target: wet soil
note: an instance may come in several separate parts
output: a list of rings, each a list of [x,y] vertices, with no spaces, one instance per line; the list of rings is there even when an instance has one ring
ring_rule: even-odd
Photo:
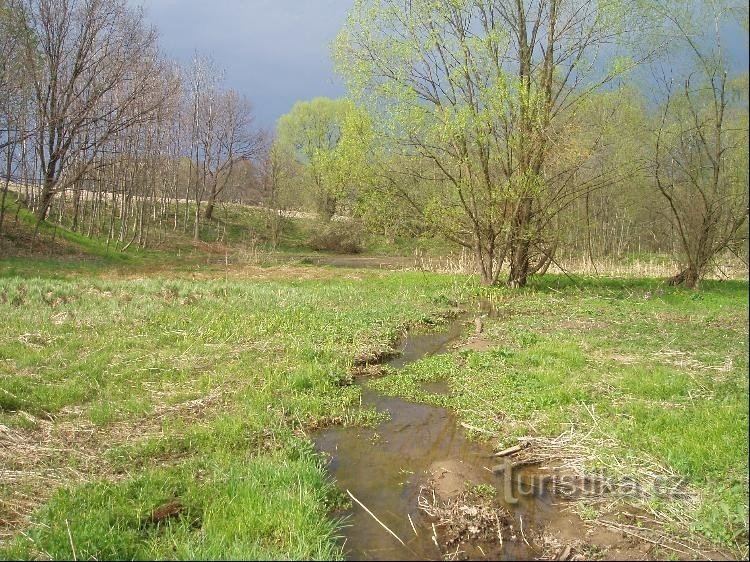
[[[522,523],[529,532],[543,525],[553,517],[552,496],[543,492],[518,498],[516,473],[494,474],[491,468],[498,463],[488,445],[469,440],[453,414],[444,409],[381,395],[361,381],[362,405],[390,412],[390,419],[374,428],[333,428],[320,432],[315,439],[317,449],[330,457],[329,470],[342,491],[349,491],[403,541],[403,546],[369,514],[357,504],[345,513],[344,542],[346,556],[352,560],[421,559],[442,559],[445,554],[446,535],[451,531],[444,524],[433,527],[434,519],[418,508],[418,500],[421,493],[438,503],[454,499],[478,485],[490,485],[499,491],[495,500],[497,508],[507,508],[512,520],[504,522],[503,545],[498,539],[483,544],[458,544],[456,558],[481,558],[526,559],[541,555],[541,550],[519,532]],[[463,334],[465,318],[454,320],[443,332],[411,335],[405,340],[400,355],[387,362],[392,368],[400,368],[426,355],[443,352]],[[426,390],[439,395],[450,391],[447,381],[426,383]]]
[[[318,432],[314,438],[316,449],[329,459],[328,469],[341,491],[356,498],[349,509],[332,515],[344,519],[341,541],[347,560],[538,559],[578,560],[585,559],[644,560],[676,554],[630,534],[583,521],[572,509],[571,499],[556,495],[547,487],[553,468],[515,463],[510,458],[496,458],[489,444],[470,440],[454,415],[445,409],[382,395],[369,387],[365,376],[355,381],[361,387],[362,405],[388,412],[391,418],[373,428],[333,427]],[[466,348],[465,333],[480,348],[490,344],[465,316],[458,316],[440,332],[408,334],[398,355],[386,363],[397,370],[427,355],[450,352],[460,339]],[[422,388],[430,394],[450,394],[448,381],[425,382]],[[488,317],[493,311],[479,310]]]
[[[422,384],[421,388],[425,393],[437,395],[446,395],[450,394],[450,387],[448,381],[444,380],[439,380],[437,381],[428,381]]]

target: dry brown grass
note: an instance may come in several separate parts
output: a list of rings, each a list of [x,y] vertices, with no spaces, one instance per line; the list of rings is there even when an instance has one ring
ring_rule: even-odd
[[[14,414],[26,422],[29,427],[10,427],[0,424],[0,488],[7,491],[0,496],[0,542],[9,538],[29,525],[34,511],[48,501],[58,488],[100,479],[116,481],[127,477],[127,473],[114,468],[106,453],[113,448],[132,445],[163,435],[164,423],[180,422],[187,426],[204,425],[219,413],[226,412],[231,405],[229,388],[216,387],[200,398],[171,403],[181,390],[179,385],[151,393],[157,404],[149,414],[101,426],[94,424],[85,417],[85,409],[80,407],[65,408],[55,416],[45,419],[21,411]]]
[[[653,545],[682,559],[728,559],[747,556],[747,551],[728,552],[717,550],[691,531],[696,521],[695,515],[702,502],[701,494],[689,485],[677,472],[648,455],[641,453],[636,456],[620,453],[617,441],[604,433],[599,427],[594,412],[590,411],[593,426],[585,434],[573,428],[557,437],[520,437],[521,451],[512,456],[512,466],[532,465],[541,467],[545,484],[552,493],[570,502],[569,508],[579,513],[587,513],[593,528],[605,528]]]
[[[599,258],[593,264],[586,257],[560,259],[549,267],[548,273],[581,275],[597,277],[646,278],[668,278],[674,275],[678,267],[666,260],[653,258],[649,259],[624,260],[612,257]],[[454,274],[473,274],[477,272],[474,258],[467,250],[463,249],[459,252],[443,256],[427,256],[419,251],[415,252],[413,268],[426,271]],[[731,256],[722,259],[708,275],[706,279],[723,280],[721,279],[748,280],[748,266],[740,260]],[[507,265],[503,267],[501,277],[508,274]]]

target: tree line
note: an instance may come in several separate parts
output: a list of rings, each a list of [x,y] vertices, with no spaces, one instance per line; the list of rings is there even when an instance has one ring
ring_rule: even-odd
[[[269,210],[269,235],[276,244],[287,207],[316,212],[321,232],[365,230],[387,238],[437,236],[472,254],[483,284],[505,281],[516,288],[568,255],[582,255],[594,263],[599,257],[637,251],[672,253],[679,268],[671,283],[695,287],[718,261],[730,253],[747,263],[748,69],[733,69],[724,40],[728,33],[747,42],[747,7],[729,0],[449,0],[356,0],[332,50],[335,64],[346,85],[346,98],[301,101],[279,120],[274,136],[255,129],[250,106],[239,94],[223,88],[214,64],[199,56],[184,70],[160,55],[156,33],[122,0],[0,0],[0,47],[7,56],[0,69],[0,144],[8,194],[9,178],[20,177],[24,201],[42,222],[58,201],[57,219],[91,235],[105,235],[121,245],[146,244],[149,225],[200,232],[201,221],[211,220],[217,203],[252,187]]]
[[[131,8],[125,0],[0,0],[0,45],[3,55],[0,71],[0,137],[4,181],[0,211],[0,227],[11,183],[39,222],[54,219],[90,236],[103,236],[124,248],[133,243],[146,246],[150,228],[192,228],[197,239],[201,220],[211,220],[219,197],[232,185],[244,163],[255,157],[262,147],[262,134],[254,125],[253,109],[242,95],[223,86],[223,77],[211,60],[197,54],[185,69],[168,60],[160,50],[156,30],[147,24],[141,11]]]
[[[748,158],[747,69],[732,70],[722,36],[730,32],[747,42],[747,8],[742,3],[710,0],[705,2],[598,0],[356,0],[334,49],[335,61],[350,93],[345,101],[315,100],[297,105],[279,124],[279,139],[312,176],[315,190],[325,190],[327,215],[334,207],[331,196],[338,197],[342,206],[382,229],[408,226],[412,232],[427,230],[448,239],[473,254],[482,283],[495,284],[506,270],[510,286],[524,286],[531,275],[542,273],[563,254],[577,253],[589,258],[639,249],[673,253],[680,270],[669,282],[695,287],[720,258],[732,253],[747,264]],[[323,188],[320,174],[329,175]]]

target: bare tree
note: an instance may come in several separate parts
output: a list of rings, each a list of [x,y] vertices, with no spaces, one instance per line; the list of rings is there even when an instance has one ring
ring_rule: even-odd
[[[655,185],[667,204],[666,216],[676,232],[679,243],[681,271],[669,280],[671,284],[695,288],[712,266],[716,256],[727,250],[737,251],[747,240],[748,189],[747,176],[748,141],[747,112],[740,109],[747,104],[747,82],[733,85],[729,78],[721,41],[722,20],[729,14],[730,4],[708,3],[700,8],[710,10],[711,33],[698,33],[691,25],[690,17],[697,14],[666,9],[661,13],[678,40],[686,47],[694,63],[686,77],[676,80],[665,77],[665,99],[657,124],[651,166]]]
[[[204,218],[211,219],[217,200],[232,179],[235,165],[240,161],[252,159],[260,153],[262,144],[262,135],[253,129],[254,118],[249,102],[232,89],[219,92],[216,101],[216,106],[210,110],[213,118],[212,127],[205,131],[204,157],[207,161],[206,165],[209,187],[207,203]]]
[[[23,31],[19,24],[20,3],[16,0],[0,0],[0,60],[0,164],[4,176],[0,193],[0,235],[2,230],[10,182],[20,161],[19,149],[29,136],[29,93],[22,66],[19,62],[19,45]]]
[[[80,181],[93,164],[93,154],[114,135],[147,118],[163,100],[151,97],[160,74],[155,30],[145,27],[142,14],[129,8],[125,0],[25,0],[23,24],[26,28],[21,45],[25,67],[33,88],[36,113],[35,117],[36,149],[41,171],[41,192],[36,211],[39,221],[46,219],[53,197]],[[146,98],[152,103],[142,104]]]
[[[241,168],[246,177],[261,143],[249,102],[235,92],[224,89],[211,61],[198,55],[187,73],[160,57],[155,30],[145,25],[141,11],[130,9],[128,0],[0,0],[0,49],[10,56],[0,58],[0,161],[4,178],[0,200],[4,210],[8,189],[16,189],[27,206],[37,214],[37,234],[42,220],[49,220],[90,236],[106,236],[107,242],[124,251],[132,245],[146,246],[154,233],[162,237],[168,222],[175,231],[183,213],[185,232],[192,217],[194,238],[199,238],[201,218],[210,219],[226,188],[239,177],[234,168]]]

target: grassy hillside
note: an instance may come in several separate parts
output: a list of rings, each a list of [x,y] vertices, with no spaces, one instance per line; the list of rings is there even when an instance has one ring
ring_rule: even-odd
[[[129,262],[155,256],[153,252],[173,254],[182,261],[203,255],[230,256],[244,261],[256,257],[258,253],[365,253],[383,255],[412,256],[416,251],[430,255],[444,255],[456,249],[445,241],[430,237],[420,238],[404,237],[392,239],[366,232],[355,222],[338,219],[324,225],[312,214],[291,212],[281,219],[272,219],[279,222],[276,243],[272,242],[271,211],[237,204],[224,204],[216,208],[213,219],[200,221],[199,240],[194,240],[194,205],[189,203],[186,221],[184,203],[178,210],[172,205],[159,228],[152,224],[146,229],[144,244],[139,245],[137,236],[129,234],[119,241],[120,220],[109,223],[109,210],[104,209],[97,223],[79,224],[75,230],[69,220],[60,225],[53,220],[37,225],[35,215],[11,197],[6,204],[6,215],[0,242],[0,257],[24,256],[56,257],[71,257],[90,261],[94,259]]]

